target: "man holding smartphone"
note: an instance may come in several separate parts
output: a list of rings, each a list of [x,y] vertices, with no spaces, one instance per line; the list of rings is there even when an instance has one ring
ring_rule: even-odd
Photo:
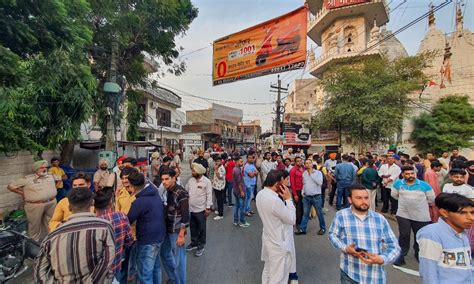
[[[338,211],[329,230],[329,239],[333,246],[341,251],[341,260],[340,264],[342,284],[367,283],[386,283],[386,273],[383,266],[394,262],[399,255],[401,250],[396,238],[387,221],[382,215],[369,209],[369,195],[366,188],[359,184],[354,184],[349,189],[349,200],[351,207]]]
[[[262,275],[262,284],[284,284],[288,283],[289,276],[292,258],[291,257],[291,246],[290,239],[285,237],[288,225],[294,225],[296,220],[295,208],[292,201],[289,189],[280,182],[284,175],[283,171],[271,170],[268,174],[266,179],[263,185],[264,189],[260,191],[256,198],[256,206],[263,224],[262,241],[262,254],[261,258],[265,263]]]

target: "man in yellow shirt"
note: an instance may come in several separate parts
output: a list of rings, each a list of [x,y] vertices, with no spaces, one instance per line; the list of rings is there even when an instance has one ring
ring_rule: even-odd
[[[116,194],[115,205],[115,211],[124,212],[122,213],[128,214],[132,203],[136,198],[128,180],[128,176],[133,172],[137,172],[137,169],[133,168],[125,168],[121,171],[120,175],[122,186],[121,188],[117,190]]]
[[[63,169],[59,167],[61,161],[57,158],[52,158],[51,161],[51,168],[49,169],[49,173],[53,176],[55,183],[55,184],[57,191],[56,199],[57,201],[58,202],[65,197],[66,197],[66,190],[65,192],[63,181],[67,180],[67,177]]]
[[[72,213],[70,210],[70,206],[68,198],[63,198],[56,206],[52,217],[48,224],[48,228],[50,232],[54,230],[61,224],[68,220]],[[72,188],[86,187],[90,189],[91,181],[90,177],[86,174],[82,172],[78,172],[73,176],[72,181]],[[91,206],[91,212],[94,212],[94,208]]]

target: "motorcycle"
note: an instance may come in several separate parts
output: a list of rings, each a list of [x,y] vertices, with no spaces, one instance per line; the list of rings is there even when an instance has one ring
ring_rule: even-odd
[[[25,259],[35,259],[40,250],[40,244],[26,236],[24,232],[19,232],[27,221],[25,219],[20,221],[13,221],[9,224],[0,226],[0,284],[6,283],[8,281],[16,278],[28,270],[29,266],[25,264]]]

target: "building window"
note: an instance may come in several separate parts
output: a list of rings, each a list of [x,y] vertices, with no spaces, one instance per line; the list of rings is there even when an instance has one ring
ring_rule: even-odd
[[[157,125],[167,127],[171,127],[171,111],[166,109],[161,108],[157,108],[156,111]]]

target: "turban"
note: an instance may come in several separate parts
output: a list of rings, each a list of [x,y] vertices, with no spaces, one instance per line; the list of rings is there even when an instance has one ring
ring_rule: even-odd
[[[205,167],[200,164],[196,163],[194,163],[192,164],[192,168],[197,174],[202,175],[203,175],[207,172],[206,171]]]
[[[46,160],[40,160],[35,162],[34,161],[33,168],[35,172],[43,165],[46,165],[47,167],[48,163]]]

